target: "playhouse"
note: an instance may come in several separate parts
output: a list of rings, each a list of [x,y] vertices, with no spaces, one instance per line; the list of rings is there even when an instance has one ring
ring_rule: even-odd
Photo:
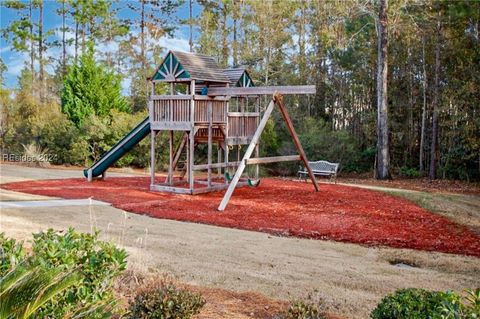
[[[98,176],[104,177],[106,170],[135,145],[150,134],[151,141],[150,190],[186,194],[197,194],[227,189],[225,196],[218,209],[224,210],[236,186],[255,186],[259,184],[258,164],[286,161],[303,161],[317,191],[318,187],[283,101],[283,94],[312,94],[316,89],[312,86],[255,87],[249,73],[243,68],[221,69],[214,57],[192,53],[169,51],[150,79],[151,91],[148,104],[149,116],[136,127],[105,154],[91,167],[83,172],[89,180]],[[260,136],[275,106],[278,107],[298,151],[298,155],[293,155],[259,158],[259,142]],[[160,179],[157,175],[156,168],[157,140],[159,134],[168,134],[169,146],[169,158],[167,177]],[[168,94],[158,94],[159,83],[165,83],[168,88]],[[247,165],[254,165],[252,176],[243,176]],[[197,151],[206,147],[206,157],[199,158]],[[268,101],[268,105],[261,105],[266,95],[271,97]]]

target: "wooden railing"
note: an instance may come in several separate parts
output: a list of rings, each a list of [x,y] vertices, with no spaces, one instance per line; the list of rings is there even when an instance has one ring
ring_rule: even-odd
[[[181,98],[169,99],[153,99],[153,110],[152,114],[153,118],[153,122],[190,122],[191,112],[191,98],[185,96],[181,96]]]
[[[208,113],[211,104],[212,123],[227,123],[227,110],[228,98],[217,98],[213,99],[206,96],[178,95],[155,95],[151,97],[151,106],[150,115],[152,122],[159,126],[163,123],[168,126],[174,124],[180,127],[187,125],[191,125],[192,119],[192,110],[193,108],[193,119],[195,124],[208,124],[209,120]],[[194,102],[192,107],[192,100]]]
[[[227,123],[227,112],[226,101],[220,100],[205,100],[201,99],[199,100],[195,99],[195,123],[209,123],[208,112],[209,104],[211,104],[212,110],[212,123]]]
[[[257,128],[259,113],[253,112],[228,112],[228,137],[250,138],[253,136]]]

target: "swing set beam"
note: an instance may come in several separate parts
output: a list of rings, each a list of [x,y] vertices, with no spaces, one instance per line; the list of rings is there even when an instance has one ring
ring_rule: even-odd
[[[319,187],[302,146],[293,126],[293,124],[289,116],[283,101],[283,97],[280,93],[276,92],[274,93],[273,98],[270,102],[244,155],[242,160],[241,160],[234,176],[218,208],[219,211],[224,211],[246,167],[247,163],[257,160],[270,163],[274,162],[275,157],[269,158],[264,158],[250,159],[259,141],[261,135],[274,109],[275,105],[279,106],[280,111],[297,150],[299,154],[294,157],[290,156],[281,156],[276,158],[282,161],[284,159],[293,160],[297,160],[301,159],[303,162],[316,191],[319,191]]]
[[[294,86],[274,86],[252,87],[213,87],[208,89],[207,96],[250,96],[281,94],[283,95],[308,94],[316,94],[316,89],[314,85],[298,85]]]
[[[285,156],[266,157],[258,158],[254,158],[246,159],[246,164],[248,165],[261,164],[275,163],[280,162],[297,161],[301,160],[301,159],[300,155],[289,155]]]

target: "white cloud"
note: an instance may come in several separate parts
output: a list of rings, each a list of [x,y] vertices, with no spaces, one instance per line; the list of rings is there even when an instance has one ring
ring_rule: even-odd
[[[11,50],[11,46],[7,46],[0,48],[0,54],[5,53],[3,52],[7,52]]]
[[[72,41],[72,44],[75,37],[75,33],[71,31],[66,31],[65,34],[65,41]],[[61,41],[63,36],[61,29],[63,27],[60,25],[55,28],[55,35],[57,38],[57,39]],[[74,45],[67,45],[66,48],[67,55],[74,55]]]
[[[112,53],[118,51],[119,46],[118,43],[119,42],[110,41],[109,42],[97,43],[96,46],[96,50],[99,52],[104,53],[108,53],[108,52]]]
[[[130,94],[130,90],[131,82],[132,82],[131,78],[123,78],[121,85],[122,87],[122,95],[127,96]]]
[[[174,37],[176,38],[162,37],[159,41],[160,46],[164,47],[168,50],[182,51],[187,52],[189,51],[189,45],[188,40],[182,38]]]
[[[25,65],[25,62],[29,60],[29,56],[28,54],[24,52],[20,52],[10,51],[10,55],[8,61],[4,61],[7,67],[7,74],[12,76],[14,77],[18,77],[21,73],[21,72]]]

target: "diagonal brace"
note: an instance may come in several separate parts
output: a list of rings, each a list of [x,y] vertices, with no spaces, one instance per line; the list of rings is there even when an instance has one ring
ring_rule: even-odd
[[[278,106],[285,122],[288,130],[291,136],[296,147],[297,151],[300,156],[301,160],[302,160],[312,182],[317,192],[319,191],[319,187],[316,180],[300,141],[297,135],[292,122],[289,116],[286,108],[283,102],[283,97],[280,93],[275,93],[273,99]]]
[[[269,104],[250,143],[246,151],[242,160],[239,165],[233,178],[218,208],[219,211],[224,211],[232,195],[235,188],[241,177],[246,166],[246,163],[253,153],[261,135],[274,108],[275,102],[272,100]]]

